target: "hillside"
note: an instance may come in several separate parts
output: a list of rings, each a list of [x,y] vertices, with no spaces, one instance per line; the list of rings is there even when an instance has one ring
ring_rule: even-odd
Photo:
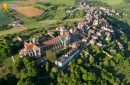
[[[0,12],[0,26],[8,24],[13,21],[13,18],[8,16],[5,14],[4,13],[1,9]]]
[[[7,26],[0,26],[0,85],[130,85],[130,26],[129,13],[130,8],[127,7],[130,5],[123,0],[63,0],[39,0],[33,7],[40,10],[45,11],[41,15],[28,17],[24,15],[29,14],[36,12],[35,11],[27,13],[25,9],[20,8],[22,13],[22,14],[13,9],[9,9],[8,11],[0,11],[0,24],[4,24]],[[12,26],[6,29],[4,28],[8,27],[10,22]]]
[[[104,3],[105,3],[116,9],[118,9],[122,11],[124,11],[128,13],[128,17],[125,18],[125,20],[127,20],[130,25],[130,1],[128,0],[99,0],[102,1]]]

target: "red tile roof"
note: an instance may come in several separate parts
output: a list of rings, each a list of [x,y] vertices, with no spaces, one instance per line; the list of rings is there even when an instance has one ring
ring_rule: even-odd
[[[54,38],[50,40],[46,41],[41,44],[46,45],[48,45],[52,44],[61,40],[61,38],[70,37],[70,35],[68,34],[64,34],[64,35]],[[38,47],[39,44],[35,44],[31,42],[26,43],[24,45],[24,49],[22,50],[29,51],[27,50],[32,50]]]
[[[64,34],[64,35],[57,37],[47,41],[43,42],[44,45],[48,45],[52,44],[61,40],[61,38],[67,37],[71,37],[70,36],[69,34]]]
[[[38,46],[36,44],[29,42],[30,43],[25,43],[24,45],[24,49],[23,50],[27,51],[28,50],[32,50],[36,48]]]
[[[54,38],[50,40],[43,42],[44,45],[49,45],[55,43],[53,42],[57,42],[60,41],[60,37],[56,37],[58,38]]]

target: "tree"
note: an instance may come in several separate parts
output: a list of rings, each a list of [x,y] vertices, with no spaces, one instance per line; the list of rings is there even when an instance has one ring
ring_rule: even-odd
[[[20,75],[21,77],[19,78],[23,79],[28,77],[27,71],[28,70],[24,69],[22,71],[21,69]]]
[[[23,79],[20,79],[17,84],[18,85],[23,85],[23,81],[24,83]]]
[[[96,79],[96,77],[93,72],[89,72],[87,73],[88,75],[88,80],[90,80],[95,81]]]
[[[27,78],[25,84],[23,85],[35,85],[34,82],[32,82],[31,78]]]
[[[111,59],[109,63],[111,67],[112,65],[114,67],[116,65],[114,61],[112,60]]]
[[[31,81],[33,80],[31,78],[27,78],[25,79],[20,79],[17,84],[18,85],[35,85],[35,83]]]
[[[121,62],[123,59],[123,57],[121,53],[117,53],[116,56],[115,58],[114,56],[114,60],[117,62]]]
[[[26,68],[28,72],[28,75],[31,77],[37,77],[38,73],[36,65],[33,60],[31,63],[26,66],[28,68]]]
[[[27,57],[23,58],[23,63],[24,61],[25,66],[28,66],[26,65],[30,63],[30,59],[26,56]]]
[[[47,62],[46,65],[46,70],[48,73],[49,69],[49,62]]]
[[[37,67],[35,62],[30,60],[28,57],[26,57],[23,59],[24,65],[26,67],[22,68],[27,70],[27,75],[31,77],[36,77],[38,74]]]
[[[78,59],[77,62],[78,64],[82,64],[84,62],[80,59]]]
[[[0,58],[6,58],[11,56],[12,55],[11,51],[12,53],[11,43],[10,45],[10,40],[7,38],[6,38],[1,42],[0,43],[0,49],[1,47],[0,52]]]
[[[91,64],[94,63],[94,59],[92,55],[91,57],[90,55],[89,60]]]
[[[50,78],[53,79],[55,78],[55,74],[51,72],[50,74]]]
[[[29,58],[28,59],[27,57],[23,59],[19,58],[15,63],[13,67],[13,71],[16,76],[22,78],[20,79],[24,79],[28,77],[35,77],[33,78],[37,77],[38,73],[37,67],[34,61],[30,61]]]
[[[87,79],[87,74],[83,74],[82,77],[84,81],[87,81],[88,77]]]
[[[53,67],[52,70],[53,73],[57,73],[58,71],[59,70],[55,67]]]
[[[5,76],[1,76],[0,79],[0,85],[16,85],[18,80],[15,76],[16,75],[10,74],[9,74]]]
[[[87,70],[85,68],[81,67],[80,68],[80,69],[83,74],[87,73]]]
[[[128,66],[129,68],[130,62],[129,64],[129,60],[124,60],[123,63],[124,61],[124,66]]]
[[[56,59],[56,56],[54,52],[50,51],[46,51],[46,56],[48,60],[52,63],[54,63]]]
[[[23,68],[25,67],[24,64],[24,63],[21,58],[18,58],[13,66],[13,73],[18,77],[20,77],[20,73]]]

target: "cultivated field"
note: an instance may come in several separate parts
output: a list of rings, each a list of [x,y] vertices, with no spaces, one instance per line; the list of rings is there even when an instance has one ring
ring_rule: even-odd
[[[28,17],[38,16],[42,14],[43,12],[43,11],[37,8],[31,7],[18,7],[14,8],[15,10],[23,15],[27,16]]]

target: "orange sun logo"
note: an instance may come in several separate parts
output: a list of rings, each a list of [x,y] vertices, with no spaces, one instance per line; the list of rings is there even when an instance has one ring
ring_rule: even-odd
[[[7,11],[8,10],[8,6],[6,2],[2,2],[2,9]]]

